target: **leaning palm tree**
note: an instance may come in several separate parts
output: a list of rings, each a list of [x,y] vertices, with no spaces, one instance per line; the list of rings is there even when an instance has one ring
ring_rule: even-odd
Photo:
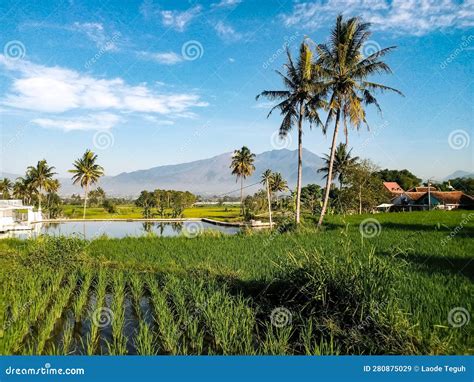
[[[10,193],[13,187],[13,185],[10,179],[6,178],[4,178],[4,179],[0,181],[0,193],[2,198],[5,199],[9,199],[10,197]]]
[[[245,145],[239,150],[235,150],[232,157],[232,161],[230,167],[232,170],[232,175],[236,175],[236,182],[240,177],[241,185],[240,191],[241,209],[241,213],[243,216],[243,181],[254,172],[255,168],[254,164],[255,156]]]
[[[339,181],[340,189],[342,189],[344,182],[348,169],[356,163],[359,157],[351,157],[351,148],[348,152],[346,144],[340,142],[336,149],[333,165],[333,179],[337,176]],[[325,173],[322,179],[326,179],[328,176],[330,161],[330,156],[325,153],[324,163],[325,161],[324,167],[318,169],[317,172],[320,173]]]
[[[53,180],[53,177],[56,173],[52,171],[56,168],[52,166],[48,166],[47,162],[44,158],[43,160],[37,162],[37,166],[29,166],[27,169],[27,177],[30,187],[34,188],[38,196],[38,209],[41,210],[42,195],[42,191],[47,191],[49,186]]]
[[[336,143],[340,123],[342,118],[347,144],[347,123],[359,130],[362,123],[367,124],[364,106],[373,104],[381,112],[379,105],[372,91],[391,91],[401,94],[398,90],[381,84],[369,81],[368,77],[374,74],[391,73],[390,67],[380,59],[393,50],[393,46],[379,50],[374,53],[364,57],[362,51],[363,46],[369,39],[371,35],[369,30],[370,24],[363,22],[356,17],[345,20],[341,14],[336,19],[336,24],[332,31],[328,44],[321,44],[317,46],[319,57],[317,64],[322,76],[326,79],[326,84],[329,94],[328,115],[323,131],[326,132],[330,122],[334,120],[335,124],[332,140],[326,184],[325,195],[320,217],[318,223],[318,228],[322,224],[327,207],[329,198],[330,187],[332,180]]]
[[[104,173],[104,169],[96,163],[97,155],[88,149],[83,155],[82,157],[74,161],[73,165],[74,169],[69,170],[69,172],[74,174],[72,178],[74,184],[79,184],[84,190],[84,200],[83,219],[85,219],[86,210],[87,204],[87,199],[89,188],[92,184],[95,184]]]
[[[271,170],[267,168],[262,174],[261,179],[261,183],[265,185],[266,188],[268,207],[269,216],[270,230],[273,226],[272,219],[271,198],[271,191],[273,179],[273,174]]]
[[[298,164],[296,198],[296,213],[295,217],[296,223],[300,223],[301,198],[302,176],[302,148],[303,122],[306,120],[310,122],[310,126],[314,123],[322,126],[318,113],[318,109],[324,106],[324,95],[322,91],[325,88],[320,88],[319,72],[313,61],[313,55],[311,50],[305,42],[301,44],[298,61],[295,64],[288,50],[287,51],[288,61],[285,65],[285,74],[276,71],[282,78],[286,89],[282,90],[264,91],[257,96],[257,100],[261,95],[271,100],[279,100],[280,102],[269,111],[267,119],[275,109],[278,109],[283,117],[279,130],[280,137],[286,137],[290,130],[296,125],[298,130]]]

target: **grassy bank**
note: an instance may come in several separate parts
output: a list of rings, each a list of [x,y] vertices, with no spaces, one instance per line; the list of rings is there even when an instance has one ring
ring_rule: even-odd
[[[183,218],[209,218],[224,221],[237,221],[240,219],[239,214],[239,207],[229,206],[208,206],[204,207],[198,207],[186,208],[183,212]],[[86,219],[114,219],[118,218],[123,219],[139,219],[143,218],[143,209],[134,205],[118,205],[115,213],[110,213],[102,207],[89,207],[86,211]],[[82,219],[83,215],[83,208],[79,205],[63,205],[63,214],[65,218],[69,218]],[[171,209],[165,210],[165,216],[171,216]],[[156,218],[160,218],[160,216],[156,216]]]
[[[73,239],[45,239],[33,241],[4,240],[0,242],[0,280],[5,287],[2,292],[3,331],[0,346],[1,354],[342,354],[474,354],[473,325],[465,320],[473,312],[474,246],[474,220],[468,211],[426,213],[369,215],[365,216],[331,217],[324,231],[316,232],[310,218],[301,232],[244,234],[233,236],[200,236],[196,238],[128,238],[117,240],[103,238],[89,242]]]

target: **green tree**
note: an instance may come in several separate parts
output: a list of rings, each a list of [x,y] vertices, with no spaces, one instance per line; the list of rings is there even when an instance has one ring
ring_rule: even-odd
[[[83,219],[85,219],[86,212],[89,187],[94,184],[97,183],[100,177],[104,175],[104,170],[101,166],[96,163],[97,159],[97,155],[88,149],[83,155],[82,157],[74,161],[73,165],[73,169],[69,170],[69,172],[74,174],[72,178],[74,184],[79,184],[84,190],[84,198]]]
[[[271,190],[271,194],[275,194],[276,196],[277,202],[278,200],[278,195],[276,195],[280,192],[283,192],[288,190],[288,186],[287,181],[283,179],[282,174],[278,172],[272,174]],[[277,205],[278,207],[278,202]]]
[[[13,184],[10,179],[6,178],[5,178],[0,181],[0,193],[3,199],[9,199],[10,197],[10,192],[11,192],[13,188]]]
[[[306,43],[303,42],[300,47],[299,58],[295,64],[288,49],[287,56],[288,61],[285,65],[285,74],[275,71],[281,76],[286,90],[267,90],[260,93],[257,97],[263,96],[271,100],[281,101],[270,110],[267,117],[271,115],[274,110],[278,109],[283,117],[279,130],[280,137],[286,137],[295,125],[297,126],[298,134],[298,160],[297,175],[296,208],[295,220],[297,224],[300,222],[301,198],[302,176],[302,160],[303,146],[302,147],[303,125],[304,120],[309,121],[310,126],[314,123],[322,126],[318,113],[318,109],[324,106],[324,94],[318,87],[319,82],[318,77],[318,72],[313,60],[313,53]]]
[[[339,188],[342,189],[344,182],[346,173],[349,167],[355,164],[360,157],[351,157],[351,153],[352,149],[347,152],[347,146],[343,143],[339,143],[336,149],[335,154],[333,165],[333,179],[338,175],[339,184]],[[325,173],[323,179],[326,179],[328,177],[330,161],[330,156],[326,154],[324,159],[325,165],[321,168],[317,170],[318,173],[321,172]]]
[[[143,217],[147,219],[152,217],[152,208],[155,207],[155,196],[150,192],[146,191],[142,191],[139,196],[135,202],[136,205],[143,208]]]
[[[358,163],[356,163],[347,168],[346,179],[348,185],[337,193],[336,205],[343,213],[347,212],[356,211],[360,214],[364,212],[370,212],[377,205],[386,201],[390,196],[387,190],[383,187],[383,183],[378,175],[376,166],[368,160],[363,160]]]
[[[400,170],[393,170],[386,169],[376,172],[380,179],[386,182],[397,182],[400,186],[400,187],[406,191],[411,188],[419,186],[421,184],[422,180],[406,169]]]
[[[240,195],[241,207],[241,214],[243,215],[244,208],[243,203],[243,180],[252,175],[255,170],[254,162],[255,158],[255,154],[251,153],[251,152],[245,145],[239,150],[235,150],[233,154],[231,163],[230,167],[232,170],[232,175],[236,175],[236,182],[240,179],[241,183]]]
[[[346,137],[346,145],[348,136],[347,123],[358,129],[363,123],[367,125],[365,109],[365,105],[373,105],[380,111],[379,103],[373,94],[374,91],[391,91],[401,94],[398,90],[378,83],[368,81],[369,76],[382,73],[391,73],[390,67],[380,59],[396,47],[383,48],[364,58],[362,48],[371,36],[369,23],[362,22],[359,18],[354,17],[344,21],[343,15],[339,15],[330,36],[329,43],[318,45],[319,58],[317,63],[323,77],[327,80],[326,84],[329,95],[328,114],[324,131],[326,131],[330,122],[334,120],[335,124],[332,140],[324,200],[318,225],[321,226],[328,205],[330,188],[332,180],[337,136],[341,119],[344,123],[344,133]]]
[[[315,184],[309,184],[302,188],[302,203],[303,207],[307,208],[312,214],[316,214],[318,209],[321,204],[322,194],[322,190],[320,186]]]
[[[53,182],[53,177],[56,173],[52,171],[56,168],[48,165],[46,160],[44,159],[37,162],[36,166],[29,166],[27,169],[27,175],[26,177],[30,187],[35,189],[38,197],[38,207],[41,211],[42,195],[42,191],[49,191],[51,187],[55,186]]]

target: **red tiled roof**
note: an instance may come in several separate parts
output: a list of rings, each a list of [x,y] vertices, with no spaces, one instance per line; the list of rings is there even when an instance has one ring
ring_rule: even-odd
[[[390,192],[395,193],[403,193],[404,191],[397,182],[383,182],[383,184]]]

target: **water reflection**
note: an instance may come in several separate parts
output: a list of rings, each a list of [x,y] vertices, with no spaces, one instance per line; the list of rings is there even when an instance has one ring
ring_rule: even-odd
[[[180,235],[184,227],[193,222],[178,223],[174,222],[167,223],[161,222],[117,221],[88,221],[84,222],[39,223],[31,225],[32,230],[16,231],[10,231],[6,233],[0,234],[0,238],[8,237],[23,238],[31,238],[43,234],[69,236],[75,235],[89,239],[94,239],[102,236],[106,236],[112,238],[120,238],[130,236],[144,236],[149,235],[164,236],[176,236]],[[234,234],[240,231],[238,227],[231,227],[219,226],[204,222],[201,222],[202,226],[204,230],[212,230],[221,232],[227,234]]]

